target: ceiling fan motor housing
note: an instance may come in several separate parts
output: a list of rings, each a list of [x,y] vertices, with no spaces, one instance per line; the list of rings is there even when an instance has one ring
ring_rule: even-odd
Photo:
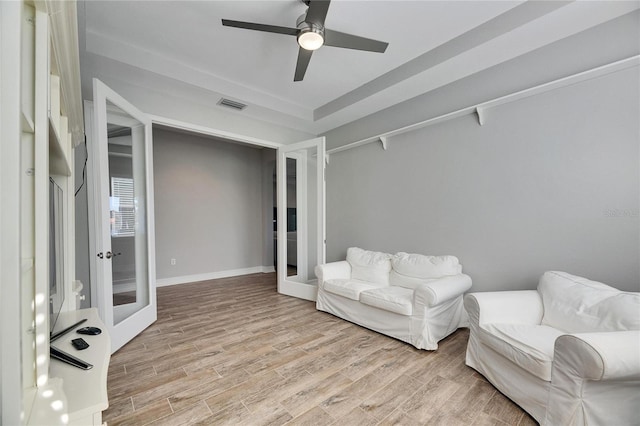
[[[309,50],[315,50],[321,47],[324,43],[324,28],[322,25],[315,23],[306,21],[306,14],[302,14],[297,20],[296,26],[298,30],[297,39],[299,45],[303,48]]]

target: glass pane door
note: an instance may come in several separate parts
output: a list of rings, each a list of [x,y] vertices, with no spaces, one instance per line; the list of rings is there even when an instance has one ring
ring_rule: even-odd
[[[286,192],[287,190],[286,204],[287,248],[286,246],[287,256],[287,276],[297,276],[297,259],[298,255],[297,232],[297,174],[297,167],[300,163],[296,156],[287,156],[285,165],[286,169]]]
[[[109,329],[113,352],[125,344],[156,320],[155,271],[153,229],[153,206],[151,134],[151,123],[147,116],[139,111],[98,80],[94,80],[93,133],[90,152],[95,180],[93,187],[94,226],[96,233],[94,240],[96,252],[94,257],[96,270],[97,304],[101,317]]]
[[[317,281],[313,270],[317,264],[325,262],[324,203],[325,198],[324,189],[324,138],[320,138],[278,148],[278,223],[284,226],[278,225],[278,292],[314,301],[317,293]]]
[[[144,124],[125,113],[111,102],[107,100],[107,123],[109,190],[109,223],[111,247],[111,274],[113,294],[114,324],[117,324],[149,304],[148,274],[146,268],[140,266],[145,265],[148,253],[146,224],[145,152],[144,135]]]

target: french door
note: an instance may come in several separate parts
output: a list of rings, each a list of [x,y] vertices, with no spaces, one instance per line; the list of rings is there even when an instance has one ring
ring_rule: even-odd
[[[157,317],[155,282],[155,257],[153,208],[152,124],[150,118],[129,103],[99,80],[93,79],[94,106],[88,108],[87,122],[92,128],[92,138],[87,147],[92,167],[90,176],[89,204],[94,210],[90,218],[90,243],[94,284],[95,291],[92,295],[92,306],[96,306],[110,334],[113,353],[154,322]]]
[[[278,292],[292,296],[309,300],[316,300],[317,292],[317,283],[314,272],[315,265],[325,263],[325,180],[324,176],[325,164],[325,137],[279,147],[277,157],[277,270]]]

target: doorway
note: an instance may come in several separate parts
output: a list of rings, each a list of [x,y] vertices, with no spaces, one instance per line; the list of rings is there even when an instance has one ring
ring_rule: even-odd
[[[157,268],[158,286],[170,285],[261,272],[273,272],[273,201],[271,175],[265,171],[270,161],[275,163],[275,149],[240,143],[212,136],[154,125],[154,146],[156,218]]]

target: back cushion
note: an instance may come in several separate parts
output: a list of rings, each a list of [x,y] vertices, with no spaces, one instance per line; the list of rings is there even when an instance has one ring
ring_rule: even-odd
[[[427,256],[419,254],[411,254],[400,252],[393,256],[392,261],[392,270],[390,274],[390,284],[411,289],[415,289],[420,284],[431,280],[445,276],[456,275],[462,273],[462,267],[455,256]]]
[[[385,285],[389,285],[389,272],[391,269],[391,255],[386,253],[370,251],[364,250],[356,247],[352,247],[347,250],[347,262],[351,265],[352,271],[351,279],[353,279],[375,283]]]
[[[548,271],[541,278],[538,285],[538,291],[543,299],[544,311],[542,324],[550,326],[569,333],[640,330],[640,293],[623,292],[605,284],[569,274],[564,272]]]

